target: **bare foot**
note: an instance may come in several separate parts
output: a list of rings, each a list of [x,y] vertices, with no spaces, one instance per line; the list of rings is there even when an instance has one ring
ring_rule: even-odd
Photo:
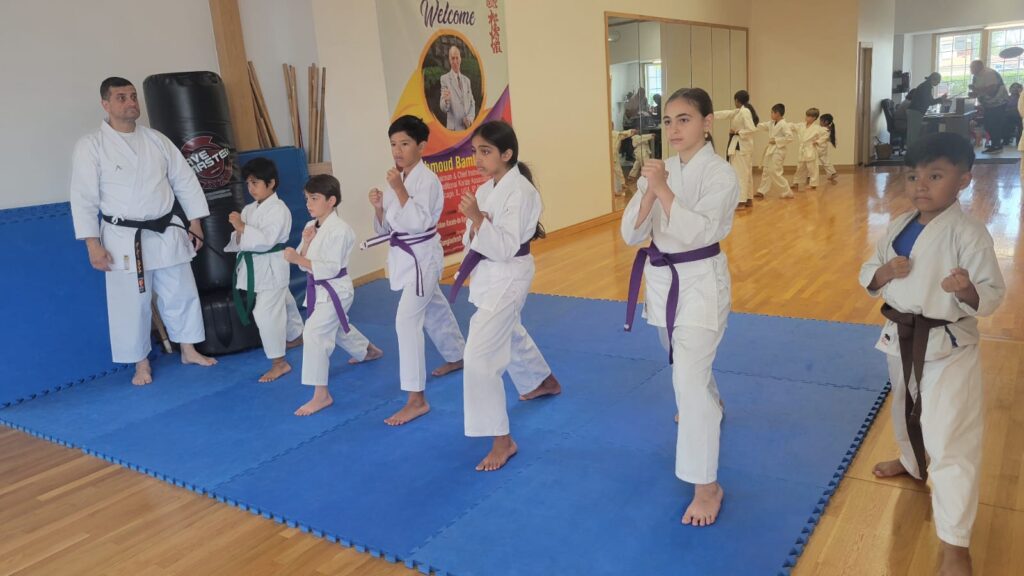
[[[303,339],[301,335],[293,340],[286,343],[286,349],[291,349],[303,345]]]
[[[350,358],[348,362],[353,365],[358,363],[367,362],[379,359],[383,356],[383,352],[381,350],[371,343],[367,347],[367,354],[362,360],[358,360],[354,358]]]
[[[432,376],[439,377],[449,374],[449,373],[463,369],[463,360],[459,360],[454,362],[447,362],[432,371]]]
[[[400,426],[428,413],[431,409],[425,399],[424,392],[411,392],[408,397],[407,404],[400,410],[385,420],[385,423],[391,426]]]
[[[899,459],[886,461],[876,464],[873,470],[874,475],[879,478],[888,478],[908,474],[908,472]]]
[[[283,358],[273,359],[271,370],[269,370],[260,377],[258,381],[262,383],[270,382],[275,380],[291,371],[291,365]]]
[[[724,492],[719,483],[715,482],[710,484],[699,484],[695,486],[695,492],[693,500],[687,508],[681,520],[682,524],[700,527],[709,526],[715,522],[719,513],[724,495]]]
[[[298,416],[308,416],[328,407],[333,404],[333,399],[329,393],[326,386],[316,386],[316,390],[312,399],[308,402],[297,409],[294,414]]]
[[[829,175],[828,179],[830,182],[835,183],[837,182],[837,174],[834,174],[830,176]]]
[[[533,400],[534,399],[545,396],[553,396],[561,393],[561,387],[559,382],[552,372],[545,380],[532,391],[524,395],[520,395],[519,399],[523,401]]]
[[[785,193],[787,194],[782,194],[780,197],[784,199],[792,199],[794,198],[794,194],[790,193]]]
[[[217,360],[203,355],[198,352],[192,344],[186,344],[184,343],[180,345],[181,349],[181,362],[184,364],[193,364],[201,366],[212,366],[217,364]]]
[[[765,195],[763,193],[757,192],[754,194],[754,198],[760,200],[761,200],[765,199]]]
[[[512,439],[510,435],[495,437],[491,451],[488,454],[475,468],[478,471],[495,471],[503,467],[517,452],[517,445]]]
[[[132,384],[136,386],[143,386],[152,383],[153,380],[151,367],[148,358],[135,363],[135,373],[132,379]]]
[[[972,572],[972,563],[968,548],[956,546],[942,542],[942,560],[938,572],[938,576],[971,576]]]

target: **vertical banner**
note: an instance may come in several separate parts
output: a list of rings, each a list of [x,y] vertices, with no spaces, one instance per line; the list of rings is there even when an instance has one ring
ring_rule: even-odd
[[[393,120],[407,114],[422,118],[430,128],[430,136],[424,152],[424,161],[440,178],[444,191],[444,208],[438,226],[445,255],[461,251],[465,219],[458,209],[459,200],[464,192],[473,192],[486,180],[476,169],[471,149],[471,133],[480,123],[499,119],[511,122],[506,51],[507,37],[504,28],[503,0],[377,0],[376,4],[388,101]]]

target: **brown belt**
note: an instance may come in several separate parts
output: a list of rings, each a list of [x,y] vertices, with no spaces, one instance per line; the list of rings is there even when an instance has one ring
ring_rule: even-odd
[[[927,464],[921,424],[921,386],[929,333],[932,328],[943,327],[951,323],[950,321],[928,318],[922,315],[899,312],[886,303],[881,308],[882,315],[897,325],[901,360],[905,385],[905,414],[907,431],[922,480],[927,480]],[[910,382],[912,374],[916,374],[918,383],[917,398],[911,393]]]

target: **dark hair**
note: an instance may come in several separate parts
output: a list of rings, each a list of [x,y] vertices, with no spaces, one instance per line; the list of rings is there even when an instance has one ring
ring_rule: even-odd
[[[429,128],[421,118],[411,115],[403,115],[395,120],[390,126],[388,132],[389,137],[401,132],[405,133],[410,137],[418,144],[427,141],[430,133]]]
[[[806,116],[809,116],[815,119],[818,119],[820,115],[820,110],[815,107],[810,107],[812,108],[807,109],[805,113]]]
[[[327,174],[319,174],[309,178],[304,187],[305,192],[309,194],[320,194],[327,198],[336,198],[335,206],[341,205],[341,193],[340,182],[334,176]]]
[[[830,141],[834,148],[836,145],[836,130],[834,122],[834,118],[832,114],[827,113],[820,116],[820,120],[825,122],[828,127],[830,135]]]
[[[110,89],[130,86],[134,85],[128,80],[121,77],[109,77],[102,81],[100,88],[100,93],[102,100],[108,100],[110,96]]]
[[[910,146],[905,155],[905,166],[913,168],[941,159],[945,159],[954,165],[966,171],[971,171],[975,160],[975,155],[973,146],[969,140],[961,135],[951,132],[939,132],[924,137]]]
[[[714,114],[714,108],[711,98],[707,92],[703,89],[694,87],[680,89],[673,92],[666,102],[665,107],[675,100],[684,100],[689,103],[697,109],[702,118]],[[705,135],[705,140],[714,146],[713,139],[709,131]]]
[[[745,90],[738,90],[734,96],[734,100],[740,103],[740,105],[748,109],[751,113],[753,122],[755,126],[759,123],[759,117],[753,106],[749,103],[750,99],[749,93]]]
[[[772,106],[771,110],[784,117],[786,110],[784,103],[778,103]]]
[[[276,191],[279,183],[278,171],[275,163],[270,159],[263,157],[257,157],[247,161],[242,168],[241,175],[243,180],[247,180],[250,176],[269,185],[273,182],[272,190]]]
[[[531,170],[526,164],[518,160],[519,147],[517,137],[512,126],[502,120],[496,120],[483,123],[474,130],[472,137],[479,137],[496,148],[500,155],[509,150],[513,153],[506,165],[510,168],[517,166],[521,174],[532,184],[536,186]],[[533,239],[545,238],[546,234],[543,226],[539,221]]]

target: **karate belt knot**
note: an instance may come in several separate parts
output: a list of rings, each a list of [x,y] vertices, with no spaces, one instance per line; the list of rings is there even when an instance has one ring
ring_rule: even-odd
[[[626,315],[625,331],[631,331],[635,316],[635,312],[638,301],[641,281],[644,273],[645,263],[648,259],[653,267],[669,267],[672,277],[666,305],[666,326],[668,334],[669,350],[669,363],[673,364],[673,352],[672,337],[675,325],[675,319],[679,298],[679,279],[678,272],[674,265],[677,264],[702,260],[718,255],[721,251],[719,243],[714,244],[694,250],[674,253],[663,253],[653,241],[648,247],[639,249],[635,257],[630,278]]]
[[[178,227],[191,234],[186,225],[188,221],[186,214],[179,203],[175,202],[171,212],[153,220],[132,220],[119,216],[100,215],[102,219],[111,225],[135,229],[134,242],[134,250],[139,293],[145,293],[145,270],[142,251],[141,234],[144,229],[162,234],[170,227]],[[176,216],[180,219],[181,225],[171,221]]]
[[[474,250],[470,249],[467,253],[456,274],[452,285],[450,289],[448,299],[451,304],[456,300],[457,295],[464,283],[469,277],[481,261],[489,259],[482,254]],[[520,257],[530,254],[530,248],[531,240],[520,245],[520,247],[513,257]]]
[[[344,333],[349,333],[350,329],[346,313],[336,292],[329,282],[329,280],[341,278],[347,275],[347,268],[342,268],[337,275],[331,278],[322,280],[314,280],[312,273],[307,273],[306,284],[306,297],[307,319],[311,317],[315,310],[316,302],[316,296],[315,287],[320,286],[326,290],[331,300],[342,327]]]
[[[267,251],[241,251],[237,254],[231,282],[234,305],[243,326],[248,326],[255,302],[254,273],[254,255],[263,255],[282,251],[286,248],[286,244],[280,242]],[[246,290],[246,298],[244,304],[237,288],[238,269],[243,261],[247,267]]]
[[[416,273],[416,295],[422,297],[424,293],[422,274],[419,261],[411,247],[426,242],[437,236],[437,232],[436,227],[432,227],[422,233],[416,233],[394,232],[377,236],[369,239],[361,243],[360,248],[364,249],[388,242],[391,247],[397,247],[409,255],[413,259]]]
[[[932,328],[943,327],[951,323],[951,321],[928,318],[922,315],[900,312],[885,303],[880,310],[883,316],[896,324],[905,386],[905,403],[904,410],[908,435],[922,480],[927,480],[927,464],[921,424],[921,386],[929,333]],[[912,375],[916,375],[918,384],[917,398],[911,392],[910,383]]]

